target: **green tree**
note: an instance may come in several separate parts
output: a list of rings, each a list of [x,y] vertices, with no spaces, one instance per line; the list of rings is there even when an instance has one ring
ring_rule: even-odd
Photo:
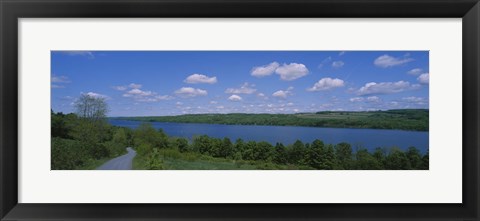
[[[187,139],[183,138],[177,138],[176,141],[177,141],[178,149],[181,152],[185,152],[189,151],[189,144]]]
[[[135,147],[139,146],[142,144],[147,144],[153,147],[159,147],[163,148],[166,147],[168,142],[166,138],[166,135],[162,135],[162,131],[158,131],[153,128],[151,124],[147,123],[143,123],[139,125],[139,126],[134,132],[134,143]]]
[[[258,142],[255,149],[254,150],[254,160],[257,160],[271,162],[273,157],[273,147],[270,143],[263,141],[262,142]]]
[[[201,153],[202,154],[210,154],[212,144],[209,137],[206,135],[202,135],[200,136],[194,137],[193,142],[193,149],[197,152]]]
[[[160,158],[160,154],[158,150],[158,148],[154,148],[152,154],[148,156],[147,161],[147,166],[146,166],[148,170],[160,170],[164,169],[163,165],[163,161]]]
[[[238,138],[235,142],[234,146],[234,150],[235,154],[233,155],[235,155],[237,160],[240,159],[242,159],[242,156],[245,148],[245,144],[243,140],[240,138]],[[240,155],[240,158],[237,157]]]
[[[244,149],[242,155],[242,159],[247,160],[255,160],[255,150],[257,147],[257,143],[254,141],[249,141],[245,144]]]
[[[117,144],[126,148],[128,145],[127,134],[125,130],[125,128],[116,128],[114,133],[112,141]]]
[[[429,153],[427,150],[427,152],[422,158],[422,169],[424,170],[428,170],[429,168]]]
[[[363,170],[379,170],[383,169],[383,165],[373,156],[365,149],[361,149],[356,152],[356,160],[355,165],[356,169]]]
[[[350,144],[343,142],[336,145],[335,146],[335,154],[337,161],[338,169],[343,169],[347,170],[352,168],[352,149]]]
[[[422,169],[423,163],[422,157],[420,152],[417,148],[413,147],[409,147],[405,153],[406,156],[410,164],[412,170],[413,169]]]
[[[384,148],[377,147],[374,151],[372,155],[382,166],[382,168],[385,168],[386,156],[387,150]]]
[[[329,144],[330,145],[327,145],[325,150],[324,159],[325,159],[324,164],[322,169],[332,170],[333,169],[336,167],[335,156],[333,145]]]
[[[307,153],[305,146],[300,140],[296,140],[289,150],[288,152],[289,154],[289,163],[299,165],[304,165],[306,164],[305,160]]]
[[[389,170],[406,170],[411,169],[411,166],[409,161],[407,157],[403,151],[400,149],[395,147],[390,150],[390,152],[386,158],[385,167],[385,168]]]
[[[220,157],[226,158],[228,157],[232,157],[233,155],[234,149],[233,145],[231,141],[228,137],[225,137],[222,141],[221,147],[220,150]]]
[[[325,164],[325,160],[323,157],[325,151],[324,149],[324,145],[323,141],[317,139],[313,141],[311,146],[308,150],[308,165],[314,168],[318,169],[322,169],[326,167]]]
[[[273,161],[278,164],[282,164],[284,165],[288,163],[288,159],[287,150],[285,146],[281,143],[276,143],[274,150],[275,149],[274,157]]]

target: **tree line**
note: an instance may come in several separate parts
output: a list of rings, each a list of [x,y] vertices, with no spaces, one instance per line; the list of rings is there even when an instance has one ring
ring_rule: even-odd
[[[383,129],[396,129],[420,131],[428,131],[429,119],[429,111],[425,109],[406,109],[404,110],[394,110],[378,111],[358,112],[336,111],[328,111],[313,113],[283,114],[248,114],[242,113],[220,114],[190,114],[175,116],[130,117],[122,117],[118,119],[152,122],[200,123],[239,125],[264,125],[287,126],[329,127],[342,128],[360,128]]]

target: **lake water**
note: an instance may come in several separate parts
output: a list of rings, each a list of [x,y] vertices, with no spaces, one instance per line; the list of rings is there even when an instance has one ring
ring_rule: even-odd
[[[353,149],[357,146],[365,147],[369,150],[373,150],[377,147],[391,147],[395,146],[404,149],[413,146],[417,148],[423,153],[427,152],[429,145],[429,133],[421,131],[388,130],[378,129],[360,129],[338,128],[303,127],[289,126],[267,126],[245,125],[230,125],[208,124],[184,123],[150,122],[155,129],[162,128],[169,136],[184,137],[190,139],[196,135],[207,135],[213,137],[220,138],[229,137],[234,143],[237,138],[241,138],[245,141],[266,141],[274,144],[279,141],[285,145],[293,144],[297,139],[303,142],[311,142],[316,139],[322,140],[325,144],[336,144],[342,142],[346,142],[351,144]],[[143,122],[137,121],[130,121],[126,120],[110,119],[109,121],[112,125],[131,128],[136,128]]]

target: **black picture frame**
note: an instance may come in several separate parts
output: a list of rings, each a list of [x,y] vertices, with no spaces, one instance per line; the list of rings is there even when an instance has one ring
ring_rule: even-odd
[[[479,220],[479,127],[479,108],[480,16],[480,5],[477,0],[277,0],[141,0],[120,0],[116,1],[102,0],[0,0],[1,46],[0,102],[1,106],[0,123],[0,152],[1,156],[0,169],[0,220],[201,220],[396,220]],[[79,17],[92,18],[176,17],[212,17],[216,18],[237,17],[287,17],[319,17],[424,18],[428,17],[435,18],[453,17],[462,18],[463,62],[462,88],[463,100],[463,203],[459,204],[24,204],[18,203],[18,71],[18,18],[69,18]]]

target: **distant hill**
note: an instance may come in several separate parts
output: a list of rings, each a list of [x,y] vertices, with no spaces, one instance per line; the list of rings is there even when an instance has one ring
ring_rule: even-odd
[[[288,126],[328,127],[343,128],[361,128],[384,129],[397,129],[404,130],[425,131],[429,130],[429,109],[395,109],[397,110],[375,111],[324,111],[313,113],[281,114],[249,114],[241,113],[219,114],[190,114],[174,116],[159,116],[137,117],[115,117],[114,119],[132,120],[136,121],[157,122],[197,123],[240,125],[265,125]]]

